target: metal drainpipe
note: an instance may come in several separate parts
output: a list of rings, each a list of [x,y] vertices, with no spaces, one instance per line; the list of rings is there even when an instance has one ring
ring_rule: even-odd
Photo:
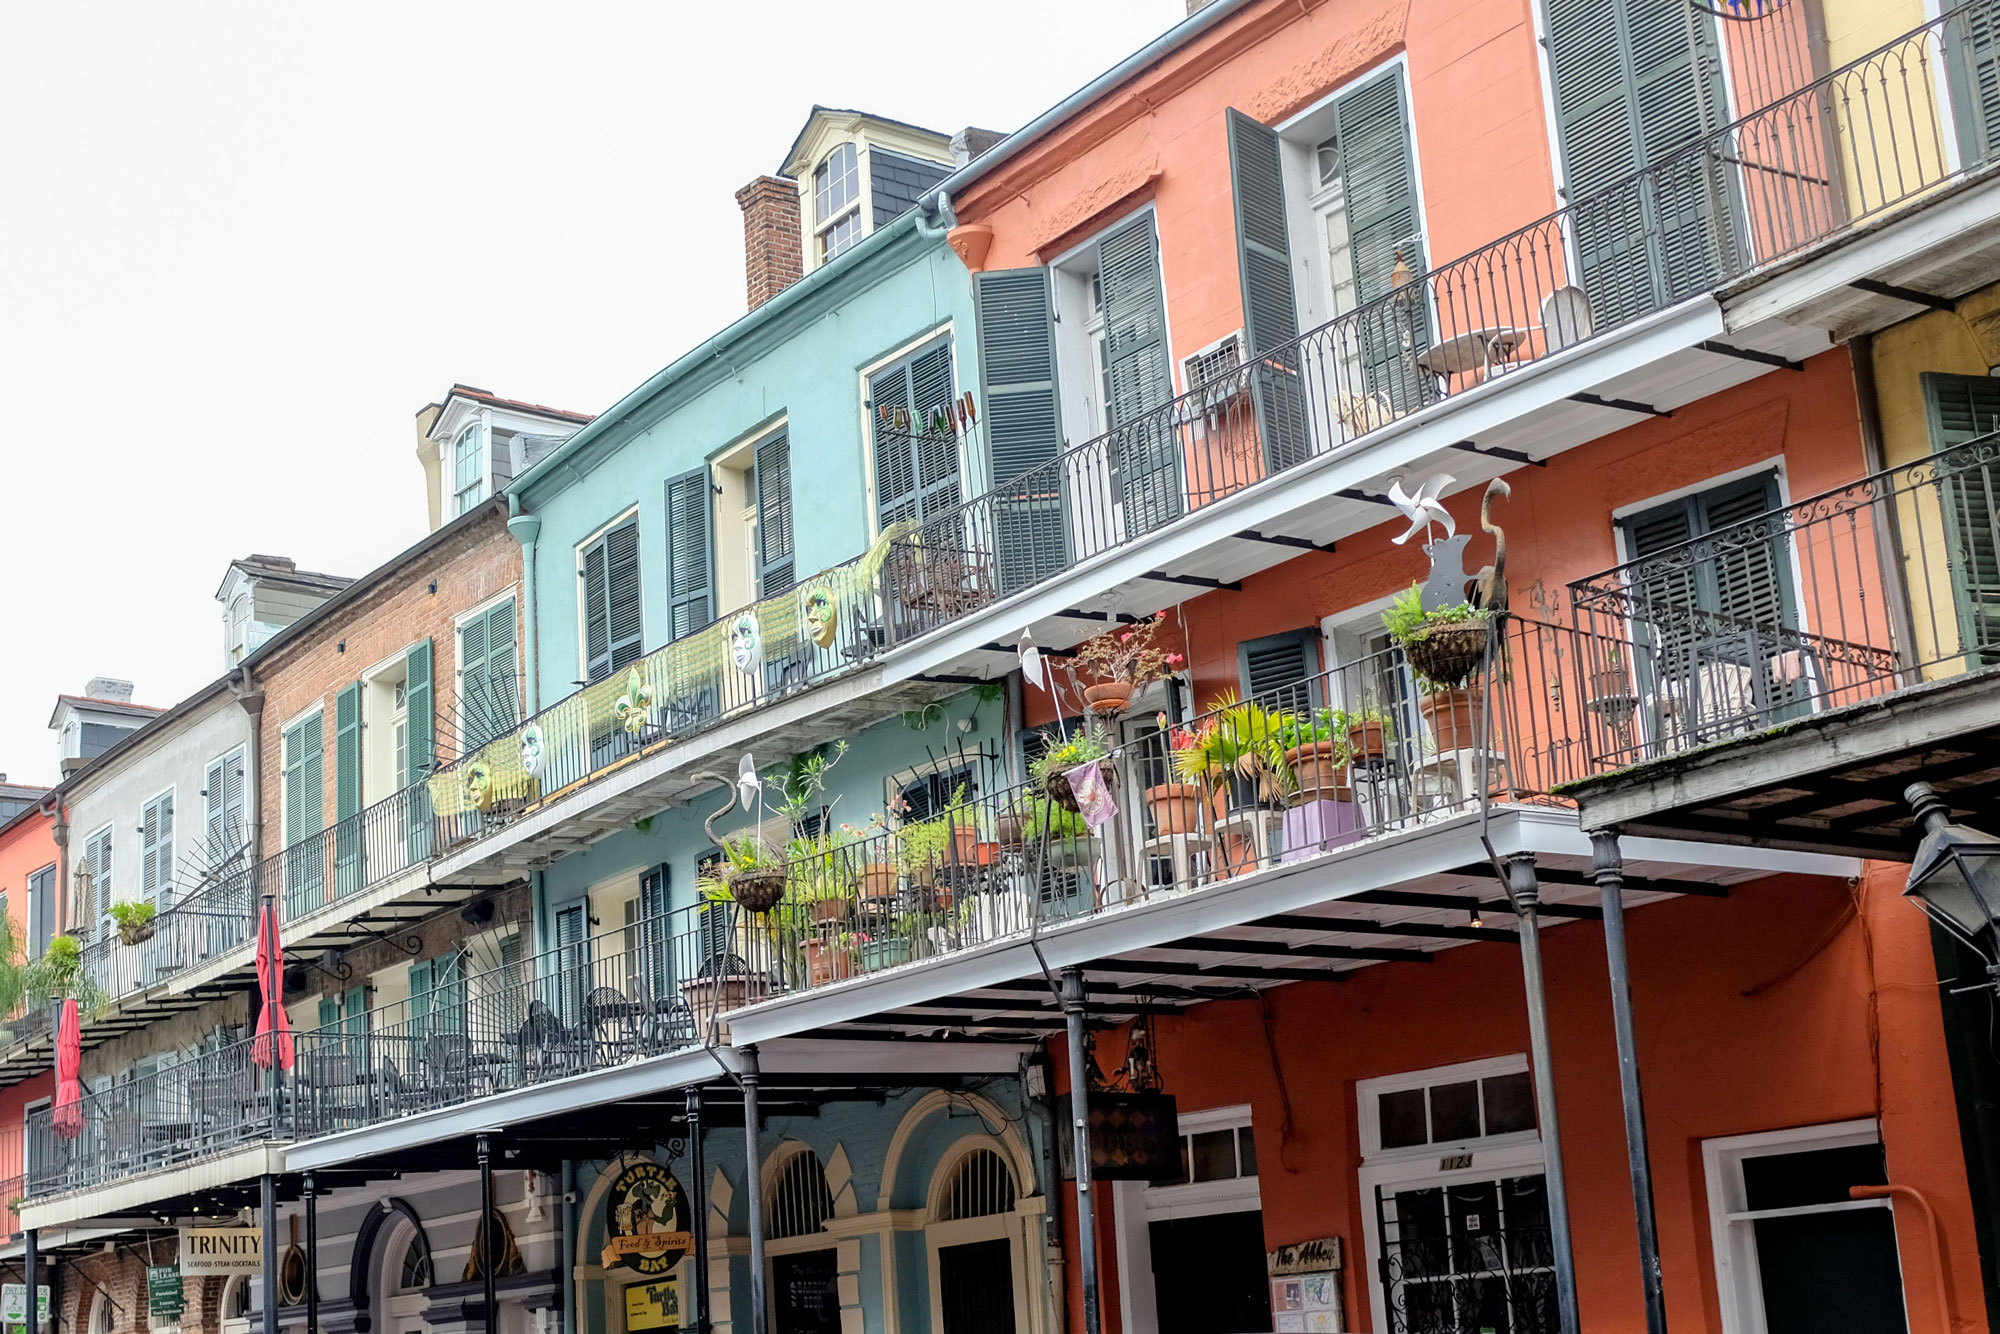
[[[1518,854],[1507,859],[1507,888],[1518,918],[1520,948],[1529,1021],[1530,1054],[1540,1133],[1544,1149],[1544,1173],[1561,1334],[1579,1334],[1576,1279],[1550,1051],[1547,1004],[1539,937],[1539,889],[1534,854]]]
[[[535,552],[542,521],[540,516],[521,512],[518,498],[510,493],[507,498],[509,510],[508,529],[521,546],[523,563],[522,592],[523,697],[526,717],[538,713],[536,626],[536,597]]]
[[[497,1334],[498,1323],[495,1262],[500,1250],[498,1229],[494,1225],[497,1215],[494,1198],[490,1138],[483,1133],[476,1138],[476,1150],[481,1186],[481,1219],[476,1231],[482,1253],[477,1259],[481,1269],[483,1326],[484,1334]]]
[[[1066,1288],[1062,1276],[1064,1272],[1060,1218],[1054,1203],[1060,1178],[1058,1135],[1062,1133],[1054,1103],[1053,1065],[1045,1050],[1037,1056],[1036,1063],[1041,1070],[1043,1094],[1039,1099],[1031,1099],[1040,1111],[1043,1123],[1042,1159],[1044,1210],[1044,1253],[1055,1256],[1053,1281],[1046,1286],[1053,1334],[1066,1334],[1067,1324]]]
[[[1916,660],[1917,644],[1913,615],[1900,565],[1902,546],[1899,515],[1894,501],[1879,500],[1870,507],[1879,572],[1894,632],[1910,661]],[[1864,464],[1871,477],[1888,470],[1873,352],[1873,334],[1862,334],[1850,341],[1849,348],[1855,384],[1859,426],[1864,454]]]
[[[739,1079],[743,1103],[746,1143],[745,1168],[746,1224],[749,1246],[750,1330],[760,1334],[768,1328],[762,1190],[761,1121],[759,1103],[760,1068],[757,1048],[752,1044],[737,1049],[743,1066]]]
[[[57,922],[50,924],[51,936],[59,925],[67,922],[70,912],[69,850],[68,845],[69,827],[66,804],[59,795],[45,799],[42,814],[51,821],[51,835],[58,848],[58,902],[53,905]],[[55,804],[52,811],[47,804],[50,800]]]
[[[277,1281],[276,1181],[272,1174],[266,1173],[260,1177],[260,1204],[262,1237],[261,1280],[262,1334],[279,1334],[279,1315]]]
[[[689,1302],[693,1318],[693,1334],[709,1334],[709,1278],[707,1236],[708,1192],[707,1188],[700,1085],[688,1087],[685,1095],[689,1177],[688,1205],[692,1250]]]
[[[307,1283],[305,1295],[306,1334],[318,1334],[319,1316],[318,1312],[317,1197],[315,1174],[309,1171],[303,1175],[306,1246]]]
[[[1085,1334],[1101,1334],[1101,1316],[1090,1151],[1087,1058],[1085,1047],[1085,1009],[1087,993],[1083,970],[1075,965],[1064,969],[1062,999],[1066,1015],[1069,1056],[1070,1106],[1074,1144],[1075,1204],[1079,1233],[1078,1268],[1082,1297]]]
[[[573,1159],[564,1158],[561,1167],[561,1193],[560,1243],[561,1247],[559,1271],[562,1317],[562,1334],[576,1334],[576,1314],[575,1265],[577,1220],[575,1167]]]

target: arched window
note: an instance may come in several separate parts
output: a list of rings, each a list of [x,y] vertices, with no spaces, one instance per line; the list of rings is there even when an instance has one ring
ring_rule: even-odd
[[[251,1285],[248,1275],[235,1275],[228,1280],[222,1303],[222,1315],[225,1320],[246,1320],[251,1312]]]
[[[462,514],[477,505],[483,497],[485,474],[484,430],[480,424],[474,423],[460,431],[453,448],[454,468],[455,514]]]
[[[411,1236],[402,1257],[396,1291],[400,1293],[418,1292],[433,1286],[434,1278],[432,1259],[422,1232],[414,1232]]]
[[[814,171],[814,224],[817,237],[819,262],[824,263],[851,247],[862,238],[857,147],[853,142],[845,142],[833,148]]]
[[[1016,1193],[1012,1172],[1004,1158],[993,1149],[975,1149],[960,1160],[935,1205],[936,1221],[949,1222],[1012,1213],[1015,1207]]]
[[[770,1197],[770,1209],[766,1230],[768,1239],[774,1240],[817,1234],[833,1214],[833,1202],[821,1162],[811,1149],[802,1149],[786,1162]]]
[[[112,1302],[104,1292],[98,1291],[92,1306],[88,1326],[90,1334],[114,1334],[116,1323],[116,1315]]]

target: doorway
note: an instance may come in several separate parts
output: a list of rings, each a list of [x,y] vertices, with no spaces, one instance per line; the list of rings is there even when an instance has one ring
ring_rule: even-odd
[[[939,1248],[938,1257],[943,1334],[1015,1334],[1011,1243],[1003,1238]]]
[[[837,1250],[829,1248],[779,1255],[772,1258],[774,1323],[776,1334],[840,1334],[840,1316],[837,1273]]]
[[[1148,1226],[1160,1334],[1241,1334],[1273,1328],[1261,1209],[1193,1217],[1153,1220]]]

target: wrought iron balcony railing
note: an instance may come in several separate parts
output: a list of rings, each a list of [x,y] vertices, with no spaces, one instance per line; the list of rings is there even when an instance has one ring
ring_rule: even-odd
[[[2000,434],[1988,435],[1658,551],[1570,586],[1571,605],[1587,660],[1582,669],[1597,764],[1616,767],[1662,758],[2000,662]]]

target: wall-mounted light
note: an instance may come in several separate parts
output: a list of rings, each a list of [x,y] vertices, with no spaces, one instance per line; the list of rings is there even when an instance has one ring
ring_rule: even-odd
[[[1470,926],[1476,929],[1483,928],[1485,924],[1483,918],[1482,910],[1479,904],[1475,902],[1469,911]]]
[[[434,595],[438,592],[438,585],[436,579],[429,580],[428,589],[429,594]]]
[[[1904,797],[1925,831],[1907,880],[1906,894],[1935,922],[1987,959],[1988,982],[1979,985],[2000,991],[2000,964],[1995,963],[1995,928],[2000,925],[2000,837],[1952,822],[1948,805],[1930,784],[1919,782],[1906,787]]]
[[[346,646],[344,639],[338,642],[337,647],[337,652],[343,654],[344,654]]]

